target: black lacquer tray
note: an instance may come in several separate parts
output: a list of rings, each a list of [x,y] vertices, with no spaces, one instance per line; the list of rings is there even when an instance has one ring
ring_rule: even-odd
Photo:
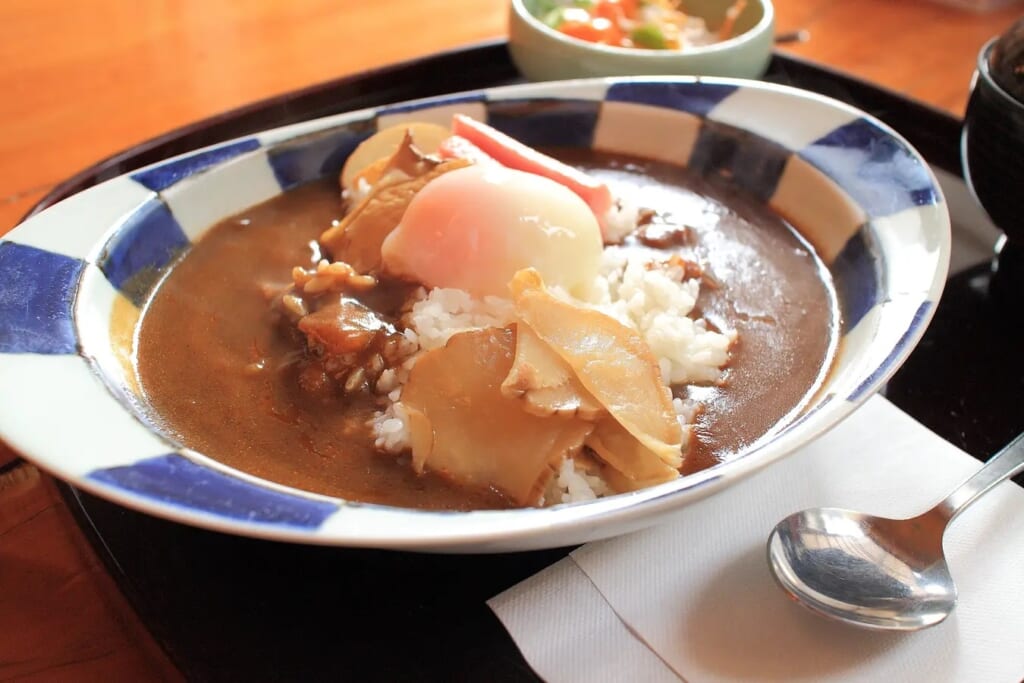
[[[386,681],[516,681],[537,679],[484,601],[565,555],[567,549],[502,555],[452,556],[298,546],[232,537],[187,527],[127,510],[66,486],[62,489],[79,523],[145,624],[187,679],[202,681],[302,681],[325,680]],[[982,460],[1024,428],[1024,362],[1019,358],[1024,340],[1007,313],[987,296],[989,268],[984,250],[952,277],[927,336],[887,388],[887,397],[937,433]],[[519,79],[503,43],[496,41],[384,68],[283,95],[196,123],[106,159],[56,187],[33,212],[94,184],[164,158],[227,139],[286,124],[350,110],[438,94],[510,83]],[[820,66],[777,54],[765,80],[798,86],[843,100],[878,117],[900,132],[936,167],[960,178],[960,121],[944,113]]]

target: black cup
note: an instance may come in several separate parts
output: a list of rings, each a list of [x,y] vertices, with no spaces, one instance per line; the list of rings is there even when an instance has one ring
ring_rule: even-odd
[[[966,179],[974,195],[996,225],[1005,232],[1011,242],[1024,243],[1024,102],[1018,101],[993,80],[989,57],[996,40],[992,40],[981,50],[965,118],[962,140],[962,154]]]
[[[994,80],[990,61],[993,48],[997,41],[993,38],[980,51],[964,123],[961,144],[965,178],[973,194],[995,224],[1006,236],[1000,240],[993,266],[996,273],[991,286],[1004,291],[1017,301],[1024,299],[1024,103],[1014,97]]]

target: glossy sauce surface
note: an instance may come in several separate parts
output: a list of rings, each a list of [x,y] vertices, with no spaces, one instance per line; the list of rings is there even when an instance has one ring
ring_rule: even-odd
[[[408,465],[376,453],[368,423],[375,407],[368,397],[321,399],[302,390],[299,379],[301,347],[277,325],[266,291],[288,284],[293,266],[311,264],[319,254],[314,247],[317,236],[342,214],[336,182],[323,182],[300,187],[214,226],[174,267],[144,311],[138,338],[137,369],[144,395],[152,408],[151,419],[175,440],[235,468],[288,486],[351,499],[402,506],[447,509],[505,507],[509,504],[495,492],[462,490],[430,475],[416,476]]]
[[[763,437],[806,400],[828,372],[838,336],[838,305],[829,272],[810,246],[788,224],[755,199],[715,182],[700,178],[680,167],[639,159],[601,156],[560,149],[558,155],[631,195],[638,205],[658,210],[667,224],[684,224],[692,234],[689,245],[677,248],[682,255],[700,263],[706,275],[698,302],[699,311],[719,329],[735,329],[739,340],[732,345],[730,362],[722,386],[690,386],[675,392],[705,404],[696,424],[696,437],[687,455],[684,472],[700,470],[732,457]]]
[[[507,507],[510,502],[494,491],[468,491],[430,475],[415,476],[407,461],[376,453],[368,423],[375,407],[369,397],[314,397],[301,389],[295,361],[303,349],[294,336],[283,334],[268,306],[267,290],[287,284],[293,266],[313,263],[319,256],[315,238],[343,214],[335,182],[326,181],[301,187],[226,220],[209,230],[163,280],[144,311],[137,341],[137,372],[152,421],[173,439],[237,469],[290,486],[344,498],[399,506],[444,509]],[[567,149],[557,155],[606,179],[622,192],[635,192],[639,205],[659,211],[660,219],[687,226],[695,239],[678,250],[702,264],[718,288],[705,283],[698,305],[713,324],[740,332],[722,386],[681,388],[678,392],[705,403],[683,471],[701,470],[735,454],[764,435],[805,399],[829,364],[836,329],[834,293],[821,263],[786,224],[755,202],[708,184],[673,166]],[[636,249],[647,249],[631,237]]]

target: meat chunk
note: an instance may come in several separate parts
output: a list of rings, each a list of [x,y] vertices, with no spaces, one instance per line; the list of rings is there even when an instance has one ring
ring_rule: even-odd
[[[351,299],[342,298],[337,302],[324,306],[300,319],[297,328],[306,335],[311,348],[319,349],[328,354],[338,355],[362,352],[379,336],[393,330],[390,325],[384,322],[374,311]]]

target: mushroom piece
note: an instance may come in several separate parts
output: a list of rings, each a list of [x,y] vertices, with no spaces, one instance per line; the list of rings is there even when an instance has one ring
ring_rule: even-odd
[[[394,125],[379,131],[360,143],[349,156],[344,165],[339,180],[342,189],[350,190],[356,185],[359,178],[364,178],[371,186],[379,180],[390,157],[409,140],[421,152],[428,154],[437,152],[441,142],[452,136],[448,127],[426,122],[411,122]]]
[[[338,355],[360,352],[367,348],[378,336],[394,333],[394,328],[382,319],[372,310],[357,301],[342,297],[335,302],[329,303],[306,315],[298,321],[297,327],[306,336],[310,347],[322,349],[325,354]]]
[[[682,464],[682,431],[673,408],[670,391],[663,382],[657,360],[639,333],[602,312],[558,299],[547,291],[539,274],[530,268],[517,272],[511,284],[516,314],[520,323],[526,325],[567,363],[584,387],[628,433],[669,467],[677,470]]]
[[[679,471],[666,463],[631,434],[617,420],[606,418],[597,424],[593,432],[587,437],[586,444],[608,467],[603,470],[604,478],[613,489],[620,492],[635,490],[674,479],[679,477]]]
[[[377,272],[381,263],[381,246],[387,236],[398,226],[410,201],[427,183],[446,172],[470,165],[469,160],[455,159],[442,162],[433,157],[421,154],[413,144],[409,133],[381,171],[381,176],[370,192],[339,224],[328,229],[321,234],[319,241],[331,254],[335,260],[345,261],[360,273]]]
[[[516,329],[516,340],[514,364],[501,386],[504,396],[521,399],[526,412],[543,417],[556,415],[561,416],[573,416],[592,421],[606,412],[603,407],[582,385],[568,364],[546,344],[527,325],[518,325]]]
[[[461,485],[493,488],[503,492],[520,505],[536,505],[547,483],[562,460],[578,452],[594,424],[577,418],[556,419],[540,417],[526,412],[520,399],[504,395],[501,386],[512,367],[515,350],[515,334],[510,328],[487,328],[454,335],[445,346],[431,350],[420,356],[413,367],[402,395],[411,435],[413,467],[418,471],[429,470]]]

